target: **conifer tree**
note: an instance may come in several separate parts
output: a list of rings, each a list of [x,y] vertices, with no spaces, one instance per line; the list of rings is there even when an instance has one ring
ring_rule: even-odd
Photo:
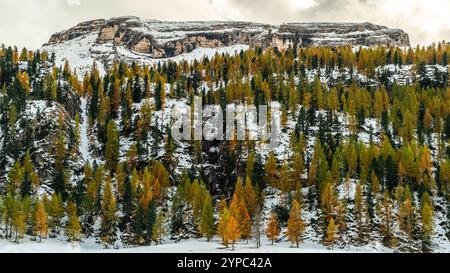
[[[231,215],[228,221],[224,235],[226,242],[229,242],[232,246],[232,250],[234,250],[235,242],[240,238],[241,234],[239,229],[239,225],[236,219],[232,216]]]
[[[257,203],[257,199],[256,194],[251,181],[249,177],[246,177],[245,185],[243,191],[243,195],[247,209],[251,217],[253,215],[258,204]]]
[[[43,201],[39,201],[37,205],[36,214],[36,224],[34,232],[39,235],[39,240],[41,243],[42,238],[46,238],[48,234],[48,217]]]
[[[304,163],[303,154],[301,146],[301,144],[297,144],[297,147],[294,153],[292,161],[292,168],[291,177],[294,182],[301,181],[302,176],[304,171]]]
[[[222,238],[222,243],[226,246],[228,246],[229,242],[227,237],[226,234],[228,223],[231,217],[231,214],[228,208],[226,206],[222,211],[220,215],[219,220],[217,231],[218,235]]]
[[[335,224],[335,221],[333,217],[331,217],[328,224],[326,234],[326,242],[330,243],[333,250],[334,246],[334,245],[338,237],[337,230],[338,232],[338,226],[339,225]]]
[[[184,192],[183,186],[179,183],[177,190],[177,191],[174,196],[172,201],[171,216],[170,224],[171,234],[178,234],[184,227],[184,209],[185,207]]]
[[[8,189],[8,193],[15,195],[18,191],[19,190],[23,180],[23,173],[24,171],[19,162],[17,160],[11,169],[8,175],[9,180]]]
[[[377,194],[380,190],[380,185],[378,177],[375,173],[375,172],[373,169],[371,176],[371,190],[373,194]]]
[[[255,159],[255,154],[253,150],[249,155],[247,160],[245,173],[246,177],[250,178],[252,175],[254,167]]]
[[[135,103],[139,103],[141,102],[142,94],[140,82],[140,79],[138,75],[136,75],[134,79],[133,92],[133,102]]]
[[[157,216],[154,224],[152,230],[152,236],[151,234],[152,239],[158,243],[159,244],[161,244],[162,240],[162,238],[166,233],[165,225],[165,221],[166,217],[164,212],[163,211],[159,211],[157,214]]]
[[[204,202],[204,205],[202,211],[200,226],[200,230],[204,237],[206,237],[208,241],[209,242],[213,235],[215,226],[214,225],[214,212],[211,200],[212,199],[208,196]]]
[[[105,148],[105,166],[108,170],[113,171],[115,170],[119,157],[119,140],[117,127],[114,121],[112,120],[108,122],[107,131],[107,142]]]
[[[271,242],[273,246],[274,241],[279,237],[280,231],[276,214],[273,212],[271,212],[267,226],[266,233],[267,237]]]
[[[422,197],[421,204],[421,206],[422,228],[424,236],[424,241],[427,242],[429,241],[431,236],[433,232],[433,217],[434,211],[430,196],[427,192],[425,192]]]
[[[390,239],[391,233],[392,212],[392,202],[388,191],[386,190],[383,196],[381,207],[382,230],[382,231],[386,237]]]
[[[290,242],[296,245],[296,247],[299,247],[299,243],[302,241],[302,237],[306,227],[305,227],[301,214],[301,208],[299,203],[295,200],[294,200],[291,207],[287,228],[287,234]]]
[[[276,182],[278,175],[278,169],[275,156],[273,152],[271,154],[270,152],[265,165],[265,177],[266,183],[273,187],[276,187]]]
[[[220,215],[220,212],[221,214],[226,207],[227,209],[227,203],[225,199],[220,199],[217,205],[217,209]]]
[[[248,241],[251,238],[252,234],[252,224],[251,219],[246,206],[244,200],[241,200],[240,205],[240,217],[241,217],[239,225],[240,235],[241,238]]]
[[[286,202],[288,193],[290,193],[292,189],[290,178],[290,173],[289,166],[287,162],[284,162],[279,173],[280,173],[278,181],[278,184],[279,188],[283,194],[283,197],[282,195],[283,202]]]
[[[355,219],[357,223],[359,233],[361,233],[362,221],[363,209],[363,205],[362,188],[360,183],[359,182],[356,186],[355,195],[355,202],[354,211]]]
[[[53,186],[54,189],[57,194],[60,194],[64,201],[67,196],[66,185],[67,180],[65,164],[66,156],[66,140],[64,128],[64,120],[61,114],[58,121],[59,130],[59,134],[54,145],[55,149],[55,170],[56,174],[54,179]]]
[[[5,230],[5,238],[11,238],[12,236],[13,221],[16,211],[17,203],[13,195],[9,194],[5,197],[3,204],[3,209],[4,217],[3,215],[4,220]]]
[[[19,200],[15,201],[17,202],[13,216],[12,221],[12,228],[14,229],[15,237],[15,242],[18,243],[20,239],[22,239],[26,231],[26,222],[27,212],[23,201],[19,199]]]
[[[399,209],[399,223],[400,229],[404,230],[408,235],[410,239],[412,238],[413,234],[413,230],[415,223],[415,209],[411,198],[411,194],[408,187],[407,187],[405,192],[404,195],[404,200]]]
[[[22,167],[23,175],[23,179],[21,187],[21,193],[22,197],[30,196],[34,193],[33,190],[39,186],[39,179],[38,175],[34,172],[33,168],[34,168],[32,163],[31,158],[29,151],[28,150],[23,161],[23,169]]]
[[[145,238],[145,242],[149,244],[151,243],[153,229],[156,222],[157,214],[157,210],[156,205],[154,200],[152,200],[148,205],[148,209],[144,210],[145,216],[144,225],[145,223],[145,233],[146,231]]]
[[[114,242],[116,233],[116,225],[117,221],[116,210],[116,200],[112,191],[111,181],[107,178],[104,186],[103,193],[101,200],[101,207],[102,211],[101,218],[101,240],[107,244],[111,244]]]
[[[439,171],[439,175],[441,186],[441,191],[447,194],[449,194],[450,192],[450,160],[448,160],[440,164]]]
[[[70,242],[79,241],[81,238],[81,227],[80,222],[77,215],[77,211],[76,207],[74,203],[69,203],[67,206],[67,210],[68,220],[67,222],[65,231],[66,235]]]
[[[157,84],[155,91],[155,96],[156,110],[159,111],[163,109],[165,104],[165,98],[166,90],[165,83],[163,79],[162,79],[158,81]]]
[[[59,234],[60,229],[61,225],[61,220],[64,215],[64,211],[62,199],[61,195],[59,194],[54,193],[51,197],[51,198],[48,210],[51,218],[51,225],[52,230],[58,234]]]

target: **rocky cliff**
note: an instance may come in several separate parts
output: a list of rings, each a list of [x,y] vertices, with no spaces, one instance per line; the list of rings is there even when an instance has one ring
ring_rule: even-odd
[[[200,49],[216,49],[242,45],[253,47],[275,47],[281,50],[290,47],[321,46],[328,46],[333,47],[345,45],[364,46],[389,45],[400,46],[409,46],[409,36],[401,30],[389,28],[369,23],[294,23],[279,25],[273,25],[245,22],[167,22],[152,20],[145,20],[135,17],[119,17],[106,20],[101,19],[82,23],[68,30],[54,34],[43,48],[55,53],[60,62],[67,59],[73,64],[81,69],[80,62],[91,65],[93,60],[105,65],[112,60],[138,61],[145,62],[167,58],[171,58]],[[68,56],[67,51],[68,47],[72,51],[72,55]]]

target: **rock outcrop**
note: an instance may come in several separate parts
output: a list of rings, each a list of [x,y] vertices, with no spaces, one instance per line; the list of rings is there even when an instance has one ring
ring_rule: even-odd
[[[273,46],[283,49],[292,46],[307,46],[311,45],[320,46],[360,45],[364,46],[385,45],[409,46],[409,36],[401,30],[389,28],[369,23],[291,23],[278,26],[243,22],[165,22],[153,20],[143,20],[136,17],[120,17],[107,20],[95,20],[82,23],[70,29],[53,35],[50,39],[48,45],[59,43],[74,39],[87,34],[94,33],[98,34],[97,44],[111,43],[115,46],[123,46],[134,52],[148,54],[154,58],[167,58],[190,52],[194,49],[200,47],[212,48],[228,46],[236,44],[246,44],[252,46],[268,47]]]
[[[291,47],[322,46],[336,47],[345,45],[362,46],[390,45],[397,46],[409,46],[409,37],[404,31],[368,23],[294,23],[279,25],[273,25],[245,22],[202,22],[198,21],[186,22],[168,22],[153,20],[144,20],[137,17],[119,17],[106,20],[101,19],[82,23],[68,30],[57,33],[53,35],[43,49],[51,52],[55,52],[59,61],[63,62],[67,60],[81,70],[85,69],[95,61],[106,67],[114,60],[118,60],[130,62],[134,61],[146,63],[175,57],[192,52],[197,49],[216,49],[239,45],[244,45],[248,47],[275,47],[281,50]],[[66,52],[71,51],[71,55]]]

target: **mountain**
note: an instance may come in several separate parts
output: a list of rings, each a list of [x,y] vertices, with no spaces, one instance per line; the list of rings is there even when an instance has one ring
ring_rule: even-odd
[[[80,244],[72,249],[83,251],[99,251],[103,248],[117,248],[121,251],[230,251],[219,246],[227,219],[234,217],[243,233],[236,250],[247,252],[345,251],[408,252],[450,252],[450,92],[449,85],[450,45],[441,44],[419,49],[409,48],[407,33],[367,23],[359,24],[304,23],[277,26],[239,22],[163,22],[123,17],[87,22],[52,36],[43,49],[35,52],[19,51],[14,47],[0,47],[0,251],[19,251],[35,249],[40,225],[36,224],[38,211],[48,213],[48,231],[39,249],[60,250],[67,238]],[[259,123],[265,120],[252,112],[222,116],[237,119],[236,127],[245,124],[245,140],[179,140],[170,126],[185,113],[195,114],[194,96],[202,97],[204,104],[239,110],[251,106],[277,106],[281,111],[270,111],[270,117],[279,122],[278,145],[272,150],[265,139],[251,140],[249,134],[261,136]],[[290,214],[303,229],[299,248],[290,247],[298,242],[289,223]],[[274,243],[265,235],[269,222],[276,222],[280,232]],[[254,226],[254,237],[261,236],[262,248],[254,248],[250,223]],[[204,113],[201,125],[211,134],[210,115]],[[334,232],[330,220],[336,221],[338,232]],[[294,199],[302,212],[294,209]],[[198,237],[211,235],[210,241]],[[110,69],[113,61],[122,62]]]
[[[130,63],[134,61],[148,64],[171,58],[176,60],[189,59],[206,55],[210,57],[217,52],[231,53],[252,47],[274,47],[281,51],[290,47],[323,46],[335,47],[347,45],[358,46],[367,46],[388,45],[404,47],[409,46],[409,37],[404,31],[397,29],[392,29],[370,23],[292,23],[280,25],[273,25],[245,22],[168,22],[153,20],[146,20],[135,17],[120,17],[107,20],[101,19],[81,23],[70,29],[52,35],[48,43],[44,45],[42,49],[55,53],[57,62],[62,65],[67,59],[82,75],[96,61],[101,71],[110,65],[114,59]]]

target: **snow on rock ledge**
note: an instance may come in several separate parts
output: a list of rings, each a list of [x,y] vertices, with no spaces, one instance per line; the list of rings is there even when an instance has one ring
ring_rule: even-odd
[[[225,52],[229,52],[231,47],[241,49],[251,47],[275,47],[281,50],[289,47],[306,46],[329,46],[333,47],[345,45],[362,46],[390,45],[397,46],[409,46],[409,36],[401,30],[389,28],[369,23],[298,23],[284,24],[279,26],[246,22],[166,22],[154,20],[146,20],[135,17],[118,17],[107,20],[100,19],[82,23],[68,30],[54,34],[42,49],[55,53],[58,64],[63,65],[66,60],[82,74],[95,62],[101,70],[110,65],[113,60],[117,60],[129,62],[136,61],[147,63],[155,62],[181,56],[190,58],[189,54],[195,51],[194,58],[201,58],[202,49],[218,50],[226,48]]]

